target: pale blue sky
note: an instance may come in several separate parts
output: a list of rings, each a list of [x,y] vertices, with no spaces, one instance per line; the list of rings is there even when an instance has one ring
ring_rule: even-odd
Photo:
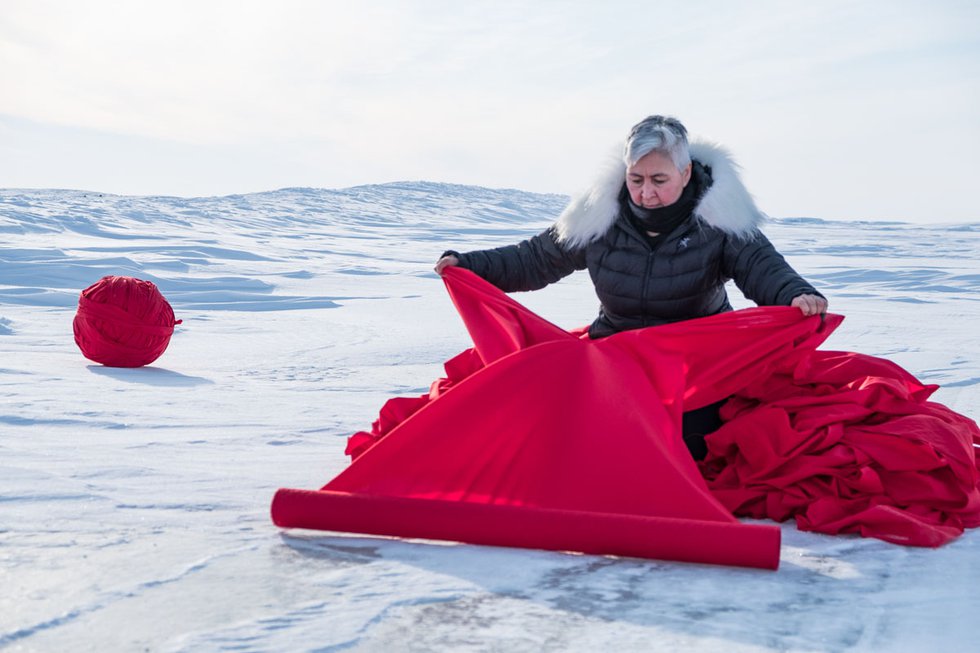
[[[980,172],[980,2],[941,1],[576,2],[348,1],[84,1],[4,0],[0,5],[0,187],[73,188],[125,194],[207,195],[251,192],[290,186],[341,187],[398,180],[428,180],[571,194],[585,186],[634,122],[653,112],[681,117],[692,134],[720,142],[732,149],[761,208],[772,215],[931,222],[980,221],[980,211],[969,197]]]

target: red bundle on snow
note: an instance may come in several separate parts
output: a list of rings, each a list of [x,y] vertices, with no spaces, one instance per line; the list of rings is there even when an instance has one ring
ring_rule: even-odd
[[[85,357],[103,365],[117,367],[138,367],[154,362],[168,347],[175,325],[182,323],[175,316],[171,306],[152,282],[124,276],[106,276],[81,292],[78,309],[73,324],[75,342]]]

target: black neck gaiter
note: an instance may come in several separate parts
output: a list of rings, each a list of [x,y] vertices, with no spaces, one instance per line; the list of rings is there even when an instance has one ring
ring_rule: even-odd
[[[628,204],[636,225],[645,232],[651,232],[661,235],[667,235],[691,215],[700,195],[695,175],[692,176],[677,201],[670,205],[651,209],[644,208],[634,203],[627,193]]]

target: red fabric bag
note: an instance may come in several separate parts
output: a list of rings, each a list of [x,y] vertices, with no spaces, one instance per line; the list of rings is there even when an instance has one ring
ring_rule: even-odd
[[[152,282],[124,276],[106,276],[80,293],[78,310],[73,322],[74,338],[83,355],[89,359],[107,366],[122,367],[138,367],[151,363],[161,356],[168,346],[175,326],[182,321],[176,320],[171,306]]]

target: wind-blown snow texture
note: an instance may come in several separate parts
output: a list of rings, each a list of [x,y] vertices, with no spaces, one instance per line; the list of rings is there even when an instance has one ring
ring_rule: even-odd
[[[963,650],[975,641],[975,620],[980,604],[980,533],[972,532],[940,550],[909,549],[870,540],[799,533],[792,524],[783,526],[782,568],[775,572],[277,530],[267,516],[271,495],[279,486],[317,488],[346,466],[345,436],[368,426],[389,396],[419,394],[442,372],[441,362],[469,344],[463,328],[431,267],[441,251],[507,244],[543,229],[564,207],[565,197],[422,183],[401,183],[336,191],[300,189],[219,198],[123,197],[71,191],[0,190],[0,647],[15,651],[201,650],[702,651],[896,651]],[[773,242],[848,318],[826,346],[889,357],[927,381],[944,385],[934,398],[976,419],[980,412],[980,224],[935,226],[777,219],[766,228]],[[183,321],[162,359],[141,369],[107,369],[84,360],[73,343],[71,325],[79,291],[106,274],[131,275],[156,282]],[[583,272],[558,285],[517,299],[563,327],[592,321],[597,303]]]

